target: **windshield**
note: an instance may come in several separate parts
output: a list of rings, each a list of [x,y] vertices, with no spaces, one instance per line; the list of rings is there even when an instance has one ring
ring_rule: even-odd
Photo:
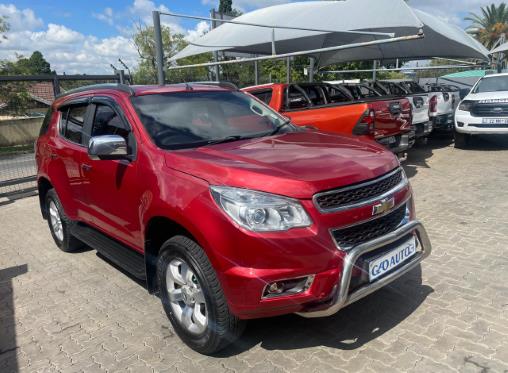
[[[266,136],[271,134],[286,122],[286,119],[259,101],[244,93],[227,91],[186,92],[146,95],[131,98],[132,102],[143,124],[156,145],[164,149],[180,149],[197,147],[224,141]]]
[[[425,93],[425,90],[419,85],[415,82],[411,82],[407,81],[409,82],[404,82],[402,83],[407,90],[411,93]]]
[[[493,92],[500,91],[508,91],[508,76],[496,76],[498,77],[485,78],[481,79],[473,92],[475,93]]]

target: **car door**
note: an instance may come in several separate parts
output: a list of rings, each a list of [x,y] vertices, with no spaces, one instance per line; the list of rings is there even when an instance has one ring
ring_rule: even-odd
[[[58,126],[56,135],[51,137],[50,141],[48,141],[49,155],[51,161],[48,168],[48,172],[66,212],[72,219],[79,220],[86,220],[86,202],[84,198],[83,185],[83,171],[81,167],[82,161],[87,154],[87,149],[85,144],[84,125],[89,114],[88,109],[88,98],[68,102],[58,108]]]
[[[129,159],[113,160],[92,160],[88,155],[83,165],[85,172],[84,177],[85,181],[84,186],[86,193],[88,206],[94,215],[94,224],[98,229],[130,246],[139,247],[142,243],[142,238],[139,219],[140,190],[137,178],[138,168],[138,162],[136,158],[136,141],[134,133],[121,108],[112,98],[96,98],[92,100],[90,116],[87,125],[87,132],[90,137],[109,135],[120,135],[127,141],[129,152]]]

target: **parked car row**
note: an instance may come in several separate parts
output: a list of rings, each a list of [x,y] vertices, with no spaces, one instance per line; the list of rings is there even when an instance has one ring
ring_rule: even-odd
[[[398,154],[407,152],[417,141],[424,143],[433,130],[453,131],[453,114],[460,100],[459,92],[450,86],[430,85],[425,89],[413,81],[402,81],[366,81],[358,83],[316,83],[268,84],[244,88],[243,92],[248,92],[291,120],[295,125],[315,127],[319,130],[373,139]]]

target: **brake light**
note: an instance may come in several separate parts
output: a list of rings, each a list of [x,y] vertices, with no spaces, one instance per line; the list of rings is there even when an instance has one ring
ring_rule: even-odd
[[[437,112],[437,107],[438,99],[437,95],[435,95],[430,99],[429,104],[429,110],[432,114],[433,113]]]
[[[375,111],[372,109],[368,110],[367,109],[353,129],[353,134],[358,136],[365,135],[374,135],[375,129]]]

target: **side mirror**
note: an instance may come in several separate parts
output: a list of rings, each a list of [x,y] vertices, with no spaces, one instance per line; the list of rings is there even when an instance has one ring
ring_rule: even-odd
[[[91,159],[96,160],[112,160],[123,159],[128,156],[128,152],[126,140],[122,137],[117,135],[105,135],[101,136],[92,137],[89,142],[88,149],[88,154]]]

